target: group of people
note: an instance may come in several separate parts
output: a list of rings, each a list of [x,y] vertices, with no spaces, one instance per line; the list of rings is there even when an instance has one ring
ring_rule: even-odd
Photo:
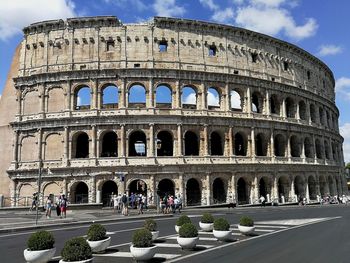
[[[56,213],[61,219],[62,217],[66,218],[67,203],[68,203],[66,196],[63,194],[61,194],[55,198],[56,197],[52,194],[51,194],[47,197],[44,208],[46,211],[46,215],[45,215],[47,219],[51,218],[52,210],[56,208]],[[34,209],[36,209],[39,203],[38,201],[39,197],[38,198],[38,193],[34,193],[32,199],[32,203],[29,211],[31,211]]]
[[[143,212],[146,207],[147,210],[147,196],[141,193],[137,194],[131,193],[128,197],[125,192],[123,195],[119,194],[120,195],[112,195],[111,198],[111,204],[113,207],[115,212],[120,213],[125,216],[129,215],[129,205],[131,209],[138,209],[138,214],[142,214],[145,212]]]
[[[179,213],[181,213],[182,205],[182,200],[180,196],[176,196],[165,194],[163,198],[160,199],[160,206],[162,213],[166,214],[171,213],[176,213],[176,211],[177,209]]]

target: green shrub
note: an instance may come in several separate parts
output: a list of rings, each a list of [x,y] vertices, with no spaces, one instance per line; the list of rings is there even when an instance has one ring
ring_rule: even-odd
[[[181,216],[177,219],[176,224],[178,226],[182,226],[182,225],[187,223],[191,223],[191,219],[186,215],[183,215]]]
[[[74,261],[79,261],[86,260],[92,258],[92,252],[90,247],[86,240],[82,237],[76,237],[66,241],[64,247],[61,252],[62,259],[69,262]]]
[[[33,251],[41,250],[45,250],[53,248],[55,241],[53,236],[52,233],[51,233],[47,231],[40,231],[33,233],[29,238],[27,242],[28,250]]]
[[[147,219],[146,221],[145,219],[144,228],[152,232],[155,231],[157,231],[157,224],[155,220],[151,219]]]
[[[204,213],[201,218],[201,222],[204,223],[213,223],[214,221],[214,216],[213,218],[212,214],[208,213]]]
[[[143,229],[139,229],[135,231],[132,237],[132,244],[136,247],[151,247],[153,246],[152,235],[150,231],[144,228]]]
[[[214,224],[213,226],[214,230],[223,231],[228,231],[230,227],[230,225],[226,219],[224,218],[219,218],[214,220]]]
[[[89,228],[87,234],[87,239],[90,241],[96,241],[103,240],[107,238],[106,233],[106,229],[100,224],[92,224]]]
[[[179,231],[179,236],[184,238],[197,237],[198,235],[198,231],[194,224],[190,223],[186,223],[182,225]]]
[[[254,226],[254,222],[253,219],[247,216],[244,216],[240,218],[239,224],[242,226]]]

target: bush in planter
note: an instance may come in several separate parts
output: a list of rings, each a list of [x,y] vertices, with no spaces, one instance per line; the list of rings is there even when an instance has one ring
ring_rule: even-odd
[[[142,248],[143,247],[152,247],[153,245],[152,236],[151,232],[147,229],[143,228],[144,229],[139,229],[135,231],[132,237],[132,244],[136,247]]]
[[[226,219],[224,218],[219,218],[214,220],[214,230],[221,231],[228,231],[230,227],[230,225]]]
[[[214,221],[214,216],[213,218],[212,214],[208,213],[204,213],[201,218],[201,222],[204,223],[213,223]]]
[[[106,233],[106,229],[100,224],[92,224],[89,228],[87,234],[87,239],[90,241],[96,241],[103,240],[107,238]]]
[[[179,236],[183,238],[188,238],[197,237],[198,235],[198,231],[196,227],[191,223],[186,223],[182,225],[179,231]]]
[[[157,222],[156,224],[155,220],[151,219],[147,219],[144,224],[144,228],[152,232],[157,231]]]
[[[86,240],[82,237],[77,237],[69,240],[65,242],[64,248],[62,249],[61,254],[63,260],[68,262],[75,261],[79,261],[86,260],[92,258],[92,252],[90,247]]]
[[[254,226],[254,222],[253,219],[247,216],[244,216],[240,218],[239,224],[242,226]]]
[[[186,215],[183,215],[181,216],[177,219],[176,224],[177,226],[181,226],[187,223],[192,223],[190,218]]]
[[[55,241],[53,236],[50,232],[46,231],[39,231],[34,233],[29,237],[29,238],[27,242],[28,250],[33,251],[43,250],[52,249],[54,245]]]

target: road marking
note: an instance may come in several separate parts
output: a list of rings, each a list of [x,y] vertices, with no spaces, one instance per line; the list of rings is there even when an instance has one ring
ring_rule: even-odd
[[[155,245],[158,247],[173,248],[180,248],[182,247],[178,244],[174,243],[156,243]],[[197,244],[197,247],[201,247],[210,248],[214,247],[214,245],[207,245]]]
[[[199,240],[202,241],[217,241],[217,239],[215,238],[203,237],[199,237]],[[173,237],[166,238],[172,240],[176,240],[177,238],[177,236]]]
[[[104,254],[94,254],[94,257],[122,257],[131,258],[133,257],[131,253],[129,252],[114,252],[116,253]],[[172,259],[181,256],[181,254],[170,254],[156,253],[154,257],[155,258],[159,258]]]
[[[287,231],[294,229],[303,227],[305,226],[328,221],[341,218],[341,216],[337,216],[339,217],[326,218],[322,218],[318,220],[313,220],[307,223],[290,227],[286,229],[282,229],[272,232],[257,236],[254,236],[250,238],[239,240],[235,242],[229,243],[219,246],[210,248],[206,250],[201,251],[191,254],[185,256],[170,260],[167,262],[175,262],[193,257],[202,254],[210,252],[216,250],[224,248],[230,246],[237,245],[237,244],[264,237],[268,236]]]
[[[255,224],[253,225],[257,228],[270,228],[279,229],[283,229],[288,228],[287,226],[283,226],[267,225]]]

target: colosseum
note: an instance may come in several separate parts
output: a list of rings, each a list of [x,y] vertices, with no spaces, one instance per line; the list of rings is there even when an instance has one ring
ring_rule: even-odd
[[[237,27],[185,19],[154,17],[151,21],[134,24],[124,24],[114,16],[101,16],[39,22],[24,28],[24,37],[16,50],[0,103],[0,144],[3,154],[0,163],[0,190],[2,206],[29,206],[33,192],[39,191],[44,195],[65,193],[71,203],[107,204],[111,193],[142,193],[147,195],[150,203],[155,203],[157,195],[166,193],[180,195],[185,206],[235,203],[239,205],[256,203],[260,196],[265,196],[267,201],[283,203],[294,202],[301,197],[314,202],[327,195],[340,195],[347,193],[342,146],[343,140],[339,133],[338,122],[339,112],[335,104],[335,83],[332,71],[320,60],[297,46],[269,36]]]

